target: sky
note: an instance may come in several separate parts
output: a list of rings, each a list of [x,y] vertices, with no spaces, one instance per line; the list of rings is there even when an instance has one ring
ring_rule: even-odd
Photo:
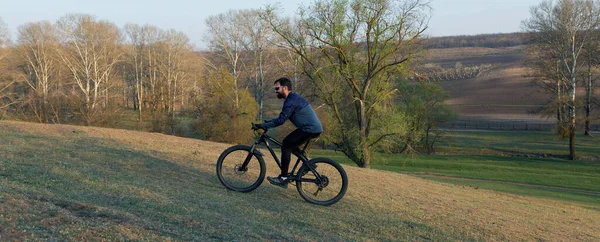
[[[93,15],[102,20],[107,20],[115,23],[118,27],[122,27],[129,23],[154,25],[162,29],[175,29],[186,34],[197,49],[205,49],[207,44],[203,42],[205,30],[204,20],[209,16],[225,12],[231,9],[244,9],[261,8],[268,4],[274,4],[280,2],[286,16],[293,16],[300,4],[307,6],[315,0],[215,0],[211,1],[201,0],[104,0],[100,1],[78,0],[26,0],[4,1],[0,5],[0,17],[7,26],[11,33],[12,39],[16,40],[18,27],[26,23],[47,20],[53,23],[63,16],[70,13],[80,13]],[[430,0],[433,11],[426,34],[433,37],[442,36],[487,34],[519,32],[522,20],[527,19],[530,15],[528,9],[539,4],[543,0]]]

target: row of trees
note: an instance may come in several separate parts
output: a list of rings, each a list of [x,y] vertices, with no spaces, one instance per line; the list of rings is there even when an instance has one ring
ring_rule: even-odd
[[[591,118],[591,109],[593,104],[594,82],[597,77],[600,64],[600,13],[600,1],[594,0],[560,0],[556,1],[545,1],[531,9],[531,17],[523,22],[524,28],[530,32],[531,44],[528,52],[530,74],[536,81],[552,98],[545,108],[546,113],[556,118],[558,135],[569,138],[570,159],[576,159],[575,141],[577,122],[577,109],[582,102],[585,107],[585,135],[590,135],[589,126]],[[579,87],[583,84],[585,92],[584,101],[578,94]]]
[[[89,125],[101,125],[113,121],[118,112],[131,101],[135,109],[139,111],[141,122],[143,110],[147,109],[149,114],[159,121],[173,115],[178,102],[185,102],[189,99],[186,95],[197,86],[201,69],[202,58],[194,53],[188,38],[183,34],[174,30],[166,31],[150,26],[127,25],[124,32],[112,23],[87,15],[72,14],[64,16],[54,24],[44,21],[26,24],[19,27],[17,41],[10,49],[4,48],[10,55],[5,60],[4,80],[4,88],[10,90],[3,101],[8,104],[12,114],[24,119],[47,123],[79,123]],[[164,127],[164,123],[158,122],[153,129]]]
[[[458,36],[436,37],[429,38],[427,41],[426,48],[451,48],[476,47],[497,48],[524,45],[528,44],[529,40],[527,33],[509,33],[507,34],[486,34],[467,36]]]
[[[244,142],[251,136],[251,132],[232,132],[231,128],[224,125],[205,125],[211,123],[228,124],[229,120],[241,116],[246,123],[256,120],[256,111],[252,111],[256,103],[250,94],[253,72],[247,71],[254,60],[246,49],[240,49],[236,56],[239,66],[234,66],[233,73],[227,74],[230,59],[225,55],[228,50],[221,49],[219,45],[211,46],[211,52],[201,53],[196,52],[185,34],[172,30],[164,30],[148,25],[129,24],[120,29],[111,22],[97,19],[91,15],[74,14],[63,17],[54,24],[47,21],[29,23],[19,27],[17,39],[13,46],[9,42],[2,48],[3,68],[0,78],[3,91],[3,116],[45,123],[72,123],[88,125],[114,125],[130,116],[129,107],[136,111],[137,125],[150,123],[149,130],[160,132],[177,133],[189,128],[206,138],[231,142]],[[195,122],[192,127],[183,127],[179,124],[184,117],[213,122]],[[218,119],[204,119],[214,113],[228,113]],[[207,38],[219,38],[220,32],[207,32]]]
[[[8,29],[6,25],[3,21],[1,17],[0,18],[0,78],[1,76],[3,71],[7,69],[5,66],[5,59],[7,55],[7,50],[6,52],[9,42],[10,44],[10,38]],[[6,85],[0,85],[0,100],[5,99],[5,96],[4,92],[6,88]],[[0,118],[2,118],[2,115],[1,110],[5,108],[6,104],[2,102],[0,102]]]
[[[452,116],[443,104],[445,93],[435,85],[405,80],[411,73],[410,66],[421,53],[424,45],[422,35],[426,27],[430,9],[426,2],[419,0],[396,1],[370,0],[343,1],[337,0],[322,0],[300,10],[300,17],[293,19],[278,16],[276,6],[262,10],[234,10],[208,17],[205,23],[208,28],[205,39],[210,48],[208,52],[196,53],[185,34],[172,30],[164,30],[148,25],[129,24],[120,29],[112,23],[87,15],[67,15],[55,23],[41,21],[20,26],[16,42],[11,46],[8,37],[0,44],[2,99],[4,115],[45,123],[75,123],[89,125],[105,125],[123,120],[128,108],[134,109],[137,123],[149,122],[153,131],[177,133],[183,118],[193,119],[190,128],[206,139],[236,143],[247,142],[253,135],[247,124],[258,119],[273,118],[278,112],[280,105],[264,105],[270,101],[265,94],[277,77],[288,76],[294,80],[294,90],[311,99],[327,129],[325,141],[336,146],[361,167],[370,167],[372,151],[379,150],[401,152],[433,151],[433,144],[440,133],[435,130],[436,125]]]
[[[419,80],[417,79],[425,80],[429,82],[441,81],[445,81],[460,80],[474,78],[478,77],[490,70],[496,65],[492,64],[464,65],[460,62],[457,62],[454,67],[441,67],[440,65],[434,64],[429,63],[415,68],[417,74],[409,78],[412,80]]]

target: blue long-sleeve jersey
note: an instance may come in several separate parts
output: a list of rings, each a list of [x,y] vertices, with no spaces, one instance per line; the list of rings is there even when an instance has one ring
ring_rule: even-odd
[[[282,110],[278,117],[278,118],[269,121],[262,124],[263,127],[267,128],[271,128],[279,126],[285,123],[288,119],[299,129],[305,132],[310,133],[322,133],[323,131],[322,125],[316,114],[314,110],[308,102],[301,96],[294,92],[290,92],[286,98],[284,102]]]

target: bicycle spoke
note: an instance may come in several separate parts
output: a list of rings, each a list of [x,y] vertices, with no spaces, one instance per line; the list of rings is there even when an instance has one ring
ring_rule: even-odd
[[[333,161],[316,162],[316,173],[311,171],[299,173],[303,175],[298,182],[299,186],[297,189],[306,200],[313,203],[324,205],[329,205],[338,201],[344,194],[347,187],[347,179],[343,170],[339,165],[335,166]],[[307,171],[305,167],[303,171]]]
[[[255,189],[261,183],[264,176],[264,162],[258,159],[256,155],[250,154],[248,148],[239,148],[235,149],[233,148],[223,153],[225,154],[219,158],[218,165],[218,173],[220,181],[228,188],[232,190],[245,192]]]

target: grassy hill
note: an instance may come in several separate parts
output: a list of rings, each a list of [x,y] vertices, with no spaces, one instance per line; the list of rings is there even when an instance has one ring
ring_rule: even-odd
[[[340,202],[330,207],[322,207],[309,204],[302,200],[293,188],[285,190],[265,183],[253,192],[245,194],[227,191],[219,182],[215,174],[215,163],[220,152],[231,145],[157,134],[113,129],[61,125],[47,125],[8,121],[0,121],[0,240],[165,240],[283,240],[306,241],[311,240],[334,241],[361,240],[552,240],[563,241],[600,239],[600,211],[572,203],[513,195],[488,190],[431,181],[409,175],[345,166],[350,179],[349,191]],[[277,175],[277,169],[270,159],[267,175]]]

